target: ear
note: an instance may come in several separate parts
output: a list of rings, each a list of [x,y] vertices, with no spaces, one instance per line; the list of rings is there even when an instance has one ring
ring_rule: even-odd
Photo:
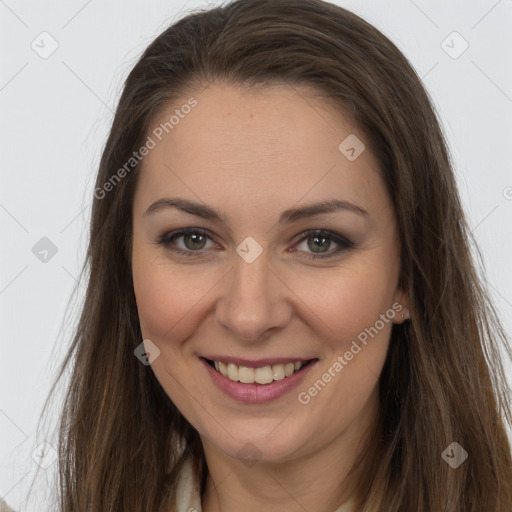
[[[393,308],[396,312],[393,322],[397,324],[402,324],[410,318],[410,300],[408,291],[397,289],[394,296],[393,304]]]

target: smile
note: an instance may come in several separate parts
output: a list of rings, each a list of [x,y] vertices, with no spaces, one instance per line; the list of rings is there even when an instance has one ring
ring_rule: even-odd
[[[200,357],[203,366],[211,378],[211,383],[227,396],[240,402],[255,404],[260,404],[278,399],[288,394],[300,384],[308,373],[319,363],[319,359],[310,359],[312,360],[293,358],[282,358],[251,360],[231,357],[216,356],[212,354],[208,357]]]
[[[231,362],[215,361],[207,359],[208,364],[225,377],[234,382],[238,382],[246,384],[254,384],[266,385],[276,381],[282,380],[298,372],[304,367],[308,365],[313,360],[305,361],[292,361],[285,363],[279,363],[270,365],[266,365],[258,367],[250,367],[236,364]]]

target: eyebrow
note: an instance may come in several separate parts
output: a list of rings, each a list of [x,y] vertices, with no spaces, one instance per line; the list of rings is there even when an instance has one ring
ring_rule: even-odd
[[[364,217],[368,216],[368,212],[363,208],[346,200],[333,199],[329,200],[310,204],[300,207],[296,207],[288,209],[281,213],[279,220],[279,224],[290,223],[317,215],[326,213],[330,213],[342,210],[353,212]],[[176,208],[190,214],[209,220],[225,222],[223,215],[210,206],[181,198],[163,198],[156,201],[149,206],[143,216],[148,216],[156,213],[168,208]]]

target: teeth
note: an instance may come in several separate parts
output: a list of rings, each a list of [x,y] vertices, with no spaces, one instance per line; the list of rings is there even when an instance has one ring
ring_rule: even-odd
[[[242,367],[238,367],[238,380],[243,383],[254,383],[255,375],[254,369],[241,366]]]
[[[263,384],[267,384],[273,382],[273,375],[271,366],[266,366],[262,368],[257,368],[254,372],[254,380],[256,383]]]
[[[219,367],[218,372],[219,370],[221,374],[226,377],[228,376],[227,366],[226,364],[222,362],[218,362]]]
[[[284,368],[285,370],[285,376],[287,377],[294,373],[294,363],[287,363]]]
[[[236,381],[238,380],[239,372],[238,366],[232,363],[229,363],[227,369],[227,375],[230,380]]]
[[[280,364],[276,364],[272,366],[272,372],[274,381],[275,380],[281,380],[285,378],[285,372],[284,365]]]
[[[215,369],[224,376],[235,382],[240,382],[248,384],[254,383],[261,384],[268,384],[274,381],[281,380],[291,375],[295,372],[301,369],[304,364],[300,361],[281,364],[268,365],[260,368],[254,368],[239,366],[233,363],[224,363],[220,361],[214,361]]]

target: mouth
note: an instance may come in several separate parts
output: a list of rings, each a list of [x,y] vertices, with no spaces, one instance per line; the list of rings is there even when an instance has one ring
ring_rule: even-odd
[[[258,384],[262,386],[269,385],[277,381],[284,380],[294,375],[303,371],[307,367],[319,359],[301,360],[295,360],[287,362],[263,365],[257,367],[240,365],[233,362],[224,361],[202,358],[217,372],[231,381],[246,384]]]

